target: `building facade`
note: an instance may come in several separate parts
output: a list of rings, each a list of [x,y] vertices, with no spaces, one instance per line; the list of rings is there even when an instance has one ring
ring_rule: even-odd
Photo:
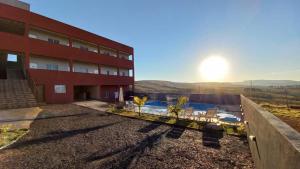
[[[122,88],[125,94],[134,90],[134,52],[133,48],[128,46],[83,30],[29,11],[29,5],[16,3],[8,4],[4,0],[0,0],[0,59],[1,63],[0,68],[0,79],[6,79],[6,69],[7,65],[11,64],[8,58],[12,56],[16,56],[15,63],[22,71],[25,77],[34,88],[37,99],[42,102],[51,103],[68,103],[77,100],[93,99],[106,100],[114,100],[116,93]]]

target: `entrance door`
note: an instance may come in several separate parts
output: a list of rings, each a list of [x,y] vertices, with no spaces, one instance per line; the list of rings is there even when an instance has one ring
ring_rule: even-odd
[[[44,85],[38,85],[36,86],[37,92],[37,101],[40,102],[44,102],[45,101],[44,97],[45,99],[44,94]]]
[[[6,69],[7,61],[7,54],[5,53],[0,53],[0,79],[6,79],[7,77]]]

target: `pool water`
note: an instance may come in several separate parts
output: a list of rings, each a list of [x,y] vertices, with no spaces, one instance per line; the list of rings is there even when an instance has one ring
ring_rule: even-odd
[[[171,102],[157,101],[148,101],[142,108],[142,112],[144,113],[155,114],[166,115],[167,113],[167,108],[170,103]],[[193,113],[194,115],[198,115],[199,113],[204,114],[206,113],[207,109],[213,108],[217,108],[217,105],[212,104],[200,103],[193,102],[189,102],[183,107],[185,108],[189,108],[187,107],[193,108]],[[237,115],[237,113],[235,112],[230,112],[223,110],[218,109],[218,111],[217,115],[221,121],[232,122],[239,122],[241,119],[235,115]],[[171,103],[174,104],[176,103]]]

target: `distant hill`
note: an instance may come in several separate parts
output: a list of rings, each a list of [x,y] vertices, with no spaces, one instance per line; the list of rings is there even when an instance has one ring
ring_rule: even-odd
[[[282,80],[252,80],[252,89],[250,86],[251,82],[249,81],[228,83],[189,83],[175,82],[155,80],[144,80],[142,81],[135,81],[135,92],[140,93],[168,93],[187,94],[191,93],[214,94],[242,94],[258,102],[268,102],[285,104],[286,94],[288,94],[289,102],[295,105],[300,105],[300,81]],[[282,88],[282,86],[286,86],[286,88]]]
[[[252,83],[253,86],[294,86],[299,85],[300,87],[300,81],[286,80],[253,80]],[[233,84],[242,85],[246,85],[250,86],[251,82],[249,79],[248,81],[241,82],[237,82]]]
[[[167,81],[157,80],[140,80],[142,81],[137,81],[135,82],[137,86],[148,86],[148,87],[152,86],[155,88],[159,87],[168,88],[175,88],[173,89],[180,88],[192,88],[200,85],[203,86],[212,86],[216,87],[217,86],[227,87],[232,86],[249,86],[251,85],[251,81],[250,80],[241,82],[219,82],[221,83],[213,82],[203,82],[195,83],[175,82]],[[300,81],[286,80],[252,80],[252,86],[300,86]]]

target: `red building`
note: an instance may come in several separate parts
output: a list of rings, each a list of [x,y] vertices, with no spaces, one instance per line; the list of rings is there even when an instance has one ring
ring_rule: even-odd
[[[134,90],[134,53],[133,48],[115,41],[105,38],[83,30],[29,11],[29,4],[17,1],[0,0],[0,79],[20,79],[27,80],[34,92],[35,96],[39,101],[49,103],[67,103],[76,100],[88,99],[111,100],[115,98],[115,92],[119,91],[122,86],[124,93]],[[11,62],[10,57],[17,58]]]

